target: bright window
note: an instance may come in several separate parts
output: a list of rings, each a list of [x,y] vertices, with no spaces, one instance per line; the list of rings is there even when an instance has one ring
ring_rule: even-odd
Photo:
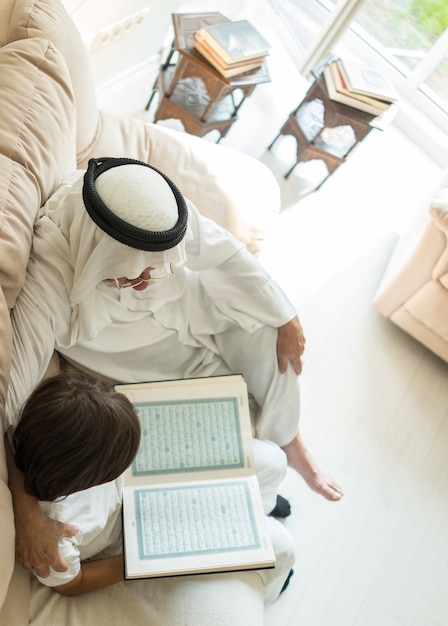
[[[352,55],[361,57],[364,61],[387,71],[397,86],[403,103],[413,108],[418,115],[408,114],[411,131],[417,135],[419,130],[428,133],[429,126],[424,123],[428,121],[438,137],[446,163],[448,156],[448,135],[448,0],[340,0],[337,4],[331,0],[270,0],[276,11],[285,21],[285,26],[297,41],[298,49],[303,51],[304,57],[322,36],[323,30],[334,23],[335,35],[331,52],[343,56],[345,50],[350,50]],[[336,15],[344,3],[349,7],[346,22],[338,23]],[[441,134],[445,134],[445,139],[441,141]]]

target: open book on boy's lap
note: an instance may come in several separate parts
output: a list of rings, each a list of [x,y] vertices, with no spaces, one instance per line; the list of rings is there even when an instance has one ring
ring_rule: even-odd
[[[251,430],[246,383],[240,375],[196,379],[117,385],[115,389],[128,396],[135,406],[142,428],[141,443],[135,460],[125,475],[123,498],[123,525],[125,578],[138,578],[181,575],[274,567],[275,559],[267,528],[254,467]]]

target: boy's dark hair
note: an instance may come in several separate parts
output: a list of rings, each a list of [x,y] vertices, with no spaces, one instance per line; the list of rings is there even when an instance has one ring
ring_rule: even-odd
[[[13,435],[16,467],[24,473],[24,486],[27,493],[41,500],[51,501],[78,491],[116,479],[132,462],[137,452],[140,439],[140,424],[132,403],[122,394],[114,392],[98,381],[83,375],[59,374],[42,382],[32,393],[23,407],[19,423]]]

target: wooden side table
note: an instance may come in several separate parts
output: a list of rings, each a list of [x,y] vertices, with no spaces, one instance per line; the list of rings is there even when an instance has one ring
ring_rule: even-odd
[[[336,169],[343,163],[354,148],[373,128],[371,123],[375,116],[346,105],[335,102],[329,98],[323,75],[317,77],[310,87],[305,97],[295,110],[291,112],[278,134],[267,148],[271,149],[281,135],[292,135],[296,141],[296,161],[285,175],[286,179],[299,163],[316,159],[323,160],[327,167],[328,174],[319,184],[318,189]]]
[[[194,33],[203,26],[230,21],[219,12],[208,13],[172,14],[175,36],[171,49],[166,60],[161,67],[146,108],[147,111],[155,94],[159,93],[159,102],[154,118],[155,122],[173,117],[180,120],[189,133],[202,136],[215,128],[219,133],[218,141],[224,137],[237,118],[238,111],[246,98],[250,96],[257,84],[271,80],[265,62],[259,70],[239,75],[227,80],[194,50]]]

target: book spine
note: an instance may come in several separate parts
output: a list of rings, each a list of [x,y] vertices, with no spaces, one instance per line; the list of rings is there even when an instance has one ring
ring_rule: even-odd
[[[227,50],[203,28],[200,28],[194,35],[197,40],[206,42],[210,48],[212,48],[217,55],[227,64],[231,64],[236,62],[247,61],[267,57],[268,52],[260,54],[259,52],[241,57],[236,58],[229,54]]]
[[[333,81],[333,75],[329,66],[324,69],[324,78],[329,98],[334,101],[370,114],[377,116],[383,113],[383,109],[358,99],[354,98],[347,94],[338,91],[337,86]]]
[[[233,61],[229,63],[225,62],[217,53],[214,49],[210,47],[206,41],[199,37],[196,32],[194,35],[195,42],[194,46],[196,50],[203,54],[207,54],[214,59],[214,61],[220,65],[223,69],[246,68],[249,66],[255,67],[262,64],[265,60],[266,56],[261,56],[241,61]]]
[[[337,62],[334,62],[329,65],[332,80],[333,80],[334,87],[338,92],[355,101],[362,102],[381,113],[389,108],[390,105],[382,100],[372,96],[372,97],[354,92],[351,91],[348,87]]]
[[[255,70],[261,66],[261,63],[247,64],[240,64],[236,67],[230,66],[232,67],[226,68],[224,67],[207,51],[195,45],[195,48],[208,63],[225,78],[229,78],[243,74],[251,70]]]

